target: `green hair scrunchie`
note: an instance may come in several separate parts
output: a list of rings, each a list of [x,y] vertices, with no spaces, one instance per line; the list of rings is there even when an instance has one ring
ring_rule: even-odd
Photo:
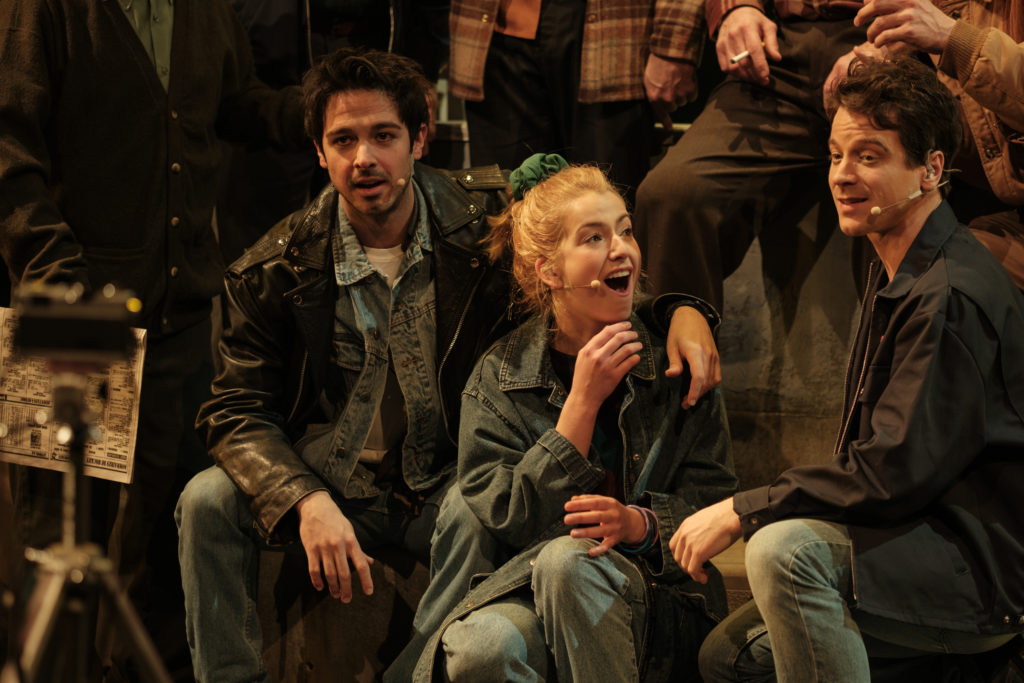
[[[510,183],[513,193],[514,199],[518,201],[523,199],[525,192],[533,187],[543,180],[553,175],[562,169],[569,166],[568,162],[561,156],[557,154],[536,153],[529,157],[516,169],[510,175]]]

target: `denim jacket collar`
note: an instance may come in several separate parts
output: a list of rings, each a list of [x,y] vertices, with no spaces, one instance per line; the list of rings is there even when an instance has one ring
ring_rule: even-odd
[[[550,316],[535,315],[511,334],[499,371],[499,386],[502,391],[522,389],[545,388],[553,389],[552,401],[558,404],[564,402],[565,391],[554,372],[548,351],[549,341],[549,331],[553,326]],[[630,371],[628,375],[647,381],[655,379],[655,360],[648,330],[633,313],[630,319],[643,347],[640,353],[640,362]]]
[[[339,200],[336,211],[338,230],[332,235],[332,248],[336,281],[339,286],[351,285],[376,272],[370,262]],[[401,272],[407,270],[410,264],[421,260],[425,251],[431,251],[430,228],[424,198],[419,186],[414,180],[411,187],[414,194],[414,209],[408,230],[410,239],[408,245],[404,250],[406,254]]]

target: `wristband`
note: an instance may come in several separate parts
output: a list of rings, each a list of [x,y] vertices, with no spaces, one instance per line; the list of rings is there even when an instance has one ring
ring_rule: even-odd
[[[658,525],[658,521],[656,516],[652,510],[635,505],[629,505],[628,507],[639,512],[644,519],[645,526],[644,535],[641,541],[635,544],[625,543],[619,543],[617,547],[622,552],[629,554],[640,554],[645,553],[651,549],[656,543],[660,535]]]

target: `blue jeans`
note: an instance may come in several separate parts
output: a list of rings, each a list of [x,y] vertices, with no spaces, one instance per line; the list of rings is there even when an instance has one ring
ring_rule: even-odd
[[[411,680],[416,664],[428,641],[441,625],[444,619],[469,590],[471,578],[475,575],[492,573],[502,561],[500,545],[493,535],[485,529],[476,516],[464,501],[457,485],[453,484],[447,487],[437,515],[431,542],[430,563],[430,584],[422,596],[413,621],[413,633],[410,641],[384,673],[383,678],[384,683],[406,683]]]
[[[483,607],[447,628],[442,638],[447,676],[452,681],[545,681],[553,664],[558,681],[638,681],[638,658],[643,642],[647,616],[646,593],[642,574],[633,563],[614,550],[594,559],[586,552],[596,544],[591,540],[563,536],[548,542],[534,561],[531,587]]]
[[[186,631],[196,679],[201,682],[271,681],[262,661],[262,637],[256,606],[259,550],[267,547],[255,530],[246,497],[219,467],[206,469],[191,480],[180,497],[175,514],[179,532],[179,551],[186,610]],[[354,528],[362,549],[367,550],[385,545],[399,545],[425,560],[438,510],[438,502],[444,493],[443,487],[427,501],[420,516],[414,517],[388,494],[371,501],[337,501]],[[491,553],[476,549],[472,527],[459,537],[452,536],[445,541],[464,542],[449,552],[462,554],[467,562],[449,567],[451,574],[437,582],[431,601],[424,600],[413,623],[416,629],[432,633],[467,590],[470,576],[481,567],[473,558]],[[301,543],[289,546],[290,551],[301,552]],[[489,534],[481,538],[486,544]]]
[[[906,623],[853,611],[847,605],[852,596],[852,548],[846,526],[817,520],[797,519],[770,523],[752,536],[746,547],[745,563],[754,600],[732,613],[708,635],[700,651],[700,671],[706,681],[820,681],[867,682],[871,680],[868,657],[910,657],[942,652],[975,653],[995,649],[1014,635],[986,635],[952,631]]]

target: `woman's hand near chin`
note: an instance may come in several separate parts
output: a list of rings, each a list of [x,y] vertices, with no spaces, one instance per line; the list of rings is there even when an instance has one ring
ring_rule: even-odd
[[[588,454],[594,426],[599,408],[623,378],[640,360],[638,353],[643,349],[642,343],[636,341],[638,334],[632,330],[629,320],[608,325],[590,339],[580,350],[577,356],[571,389],[562,409],[556,429],[571,442],[584,457]]]

